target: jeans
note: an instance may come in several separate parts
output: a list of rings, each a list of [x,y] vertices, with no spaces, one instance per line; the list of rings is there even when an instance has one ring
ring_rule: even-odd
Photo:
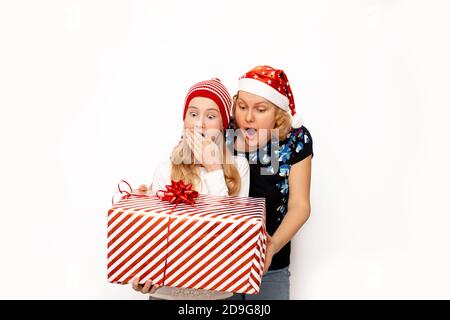
[[[289,300],[290,280],[290,275],[289,266],[281,269],[273,270],[268,271],[263,277],[259,294],[243,294],[241,293],[235,294],[231,297],[230,297],[225,300]]]
[[[259,294],[246,294],[238,293],[224,300],[289,300],[290,280],[290,274],[289,267],[285,267],[285,268],[274,270],[269,271],[263,276]],[[149,296],[149,300],[164,300],[159,298]]]

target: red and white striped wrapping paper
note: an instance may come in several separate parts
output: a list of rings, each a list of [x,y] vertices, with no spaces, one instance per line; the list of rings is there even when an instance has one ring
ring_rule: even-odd
[[[267,239],[267,233],[265,227],[265,202],[264,198],[226,197],[199,195],[194,206],[181,203],[173,211],[174,205],[155,196],[145,197],[131,197],[120,201],[108,211],[108,244],[107,265],[108,281],[115,283],[128,283],[138,275],[141,284],[150,279],[155,283],[171,287],[205,289],[238,293],[255,294],[259,292],[263,270]],[[170,234],[168,231],[170,218]]]

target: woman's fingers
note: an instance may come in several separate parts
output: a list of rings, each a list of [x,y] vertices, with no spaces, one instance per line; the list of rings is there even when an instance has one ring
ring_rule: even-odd
[[[141,291],[141,289],[139,285],[139,278],[137,277],[133,279],[132,282],[132,288],[136,291]]]
[[[204,138],[200,136],[201,137],[195,137],[194,140],[194,144],[197,152],[202,150],[203,146],[203,140]]]
[[[188,131],[187,129],[185,133],[186,141],[188,145],[191,150],[194,150],[194,146],[192,134],[189,130]]]
[[[139,186],[139,191],[142,192],[147,192],[148,190],[147,186],[144,184],[143,184]]]
[[[194,132],[189,131],[190,134],[188,136],[190,141],[190,145],[189,145],[193,153],[195,158],[198,163],[202,163],[202,147],[200,138],[202,138],[201,134],[196,130],[192,131]]]
[[[221,156],[217,144],[209,137],[204,137],[199,130],[186,130],[186,138],[189,146],[193,153],[197,163],[206,165],[211,164],[215,164],[220,163]]]
[[[202,146],[203,158],[205,164],[210,165],[222,164],[222,157],[219,146],[213,141],[211,137],[207,137],[209,138],[203,138]]]
[[[156,292],[161,286],[156,284],[154,286],[152,280],[150,280],[146,281],[144,285],[140,285],[139,282],[139,277],[138,279],[137,277],[132,280],[132,288],[136,291],[140,292],[144,294],[148,294],[148,293],[152,294]]]
[[[195,138],[194,142],[195,142],[197,148],[202,149],[210,143],[210,141],[209,139],[204,137],[198,132],[196,132]]]
[[[141,291],[141,292],[145,294],[148,293],[149,293],[150,289],[152,285],[152,280],[147,280],[149,281],[146,281]]]
[[[151,288],[149,293],[152,294],[156,292],[160,287],[159,285],[153,285],[155,286],[151,286],[153,287]]]
[[[194,132],[194,136],[197,141],[203,142],[204,139],[205,141],[205,138],[199,130],[195,130]]]

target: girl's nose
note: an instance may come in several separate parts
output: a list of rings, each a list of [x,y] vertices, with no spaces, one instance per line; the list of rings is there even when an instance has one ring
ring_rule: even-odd
[[[203,118],[199,119],[194,122],[194,128],[198,130],[200,130],[204,128],[205,126],[205,122]]]

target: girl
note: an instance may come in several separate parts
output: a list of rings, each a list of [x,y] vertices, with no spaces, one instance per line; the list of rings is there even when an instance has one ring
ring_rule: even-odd
[[[263,280],[259,295],[236,294],[229,300],[242,300],[289,299],[289,289],[290,241],[310,216],[310,195],[311,161],[313,156],[312,139],[308,130],[304,127],[296,114],[293,94],[286,75],[283,71],[267,66],[257,66],[239,78],[238,93],[234,97],[232,127],[239,130],[239,134],[227,137],[227,143],[232,143],[235,154],[245,155],[250,164],[250,184],[249,197],[264,197],[266,201],[266,225],[269,237]]]
[[[231,96],[218,78],[197,83],[190,88],[185,100],[183,113],[184,125],[184,131],[183,138],[173,152],[170,160],[159,165],[155,171],[151,188],[153,192],[165,189],[165,185],[169,185],[172,180],[182,180],[186,183],[191,183],[199,193],[222,196],[233,195],[247,197],[249,188],[249,168],[247,160],[243,157],[233,156],[227,148],[223,140],[224,131],[229,124],[231,110]],[[150,299],[223,299],[230,297],[232,293],[196,289],[165,287],[160,288],[149,280],[143,285],[138,284],[138,279],[134,279],[132,286],[134,290],[144,293],[150,293]],[[147,185],[141,185],[140,192],[147,192]]]

